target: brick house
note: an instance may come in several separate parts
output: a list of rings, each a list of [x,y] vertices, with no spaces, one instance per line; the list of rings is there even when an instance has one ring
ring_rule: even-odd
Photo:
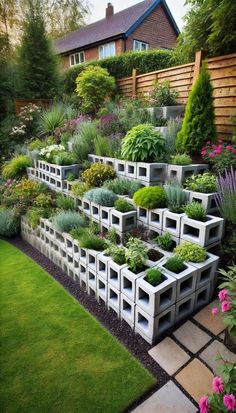
[[[179,30],[165,0],[145,0],[133,6],[116,13],[111,3],[108,3],[105,13],[105,18],[75,31],[59,39],[55,40],[54,44],[58,53],[62,56],[64,69],[68,69],[71,66],[96,59],[118,55],[124,52],[134,50],[146,50],[150,48],[174,48]]]

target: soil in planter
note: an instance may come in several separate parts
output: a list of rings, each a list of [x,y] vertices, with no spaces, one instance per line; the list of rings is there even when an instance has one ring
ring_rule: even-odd
[[[164,267],[165,268],[169,271],[174,272],[172,273],[178,274],[184,271],[187,267],[184,265],[182,269],[178,271],[174,271],[168,270],[168,267],[167,269],[165,264]]]
[[[160,259],[164,257],[164,253],[163,255],[162,253],[158,251],[153,249],[149,249],[147,255],[148,255],[148,259],[154,262],[156,262],[160,260]]]
[[[148,268],[149,270],[149,267],[145,265],[144,265],[141,267],[136,271],[131,270],[130,266],[129,268],[128,266],[128,270],[134,273],[134,274],[138,274],[147,270]]]

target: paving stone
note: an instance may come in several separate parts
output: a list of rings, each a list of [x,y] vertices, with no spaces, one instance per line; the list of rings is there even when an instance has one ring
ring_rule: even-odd
[[[135,409],[132,413],[183,413],[181,412],[188,413],[197,413],[198,409],[194,405],[172,381],[169,381],[160,389],[155,393],[148,399]]]
[[[149,351],[149,353],[158,364],[170,375],[172,375],[190,359],[189,355],[176,344],[171,338],[167,337]]]
[[[181,385],[193,398],[198,403],[201,396],[208,393],[212,393],[212,381],[213,377],[214,377],[212,373],[202,362],[197,359],[193,359],[188,365],[177,374],[175,378]]]
[[[190,321],[188,321],[185,323],[173,333],[174,335],[179,341],[182,344],[189,350],[193,353],[195,353],[199,351],[206,343],[210,341],[211,337],[198,327]]]
[[[202,353],[201,352],[199,357],[210,367],[211,367],[214,372],[217,373],[217,368],[223,363],[222,360],[217,359],[221,357],[225,360],[234,363],[236,363],[236,354],[233,353],[227,349],[225,345],[217,340],[214,340]]]
[[[194,316],[194,319],[214,334],[217,335],[222,332],[225,328],[224,324],[223,323],[223,316],[221,312],[219,311],[217,315],[213,316],[211,313],[212,308],[217,306],[219,302],[217,301],[219,300],[216,300],[211,303],[205,307],[198,313]]]

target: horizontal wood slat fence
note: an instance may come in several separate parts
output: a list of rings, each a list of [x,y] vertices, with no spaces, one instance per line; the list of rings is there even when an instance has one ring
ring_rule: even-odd
[[[186,104],[190,90],[198,76],[200,71],[204,56],[204,51],[196,52],[195,61],[191,63],[139,75],[136,69],[133,69],[132,76],[117,80],[119,89],[124,96],[129,97],[142,96],[153,90],[153,85],[156,81],[161,82],[166,81],[170,81],[170,87],[176,90],[179,94],[177,101],[180,104]],[[226,139],[232,135],[233,128],[232,117],[236,115],[236,53],[233,54],[206,59],[211,78],[213,89],[215,116],[215,121],[219,137]]]
[[[45,109],[47,109],[52,104],[52,100],[48,99],[15,99],[15,109],[16,115],[19,115],[21,108],[30,104],[34,104],[39,107]]]

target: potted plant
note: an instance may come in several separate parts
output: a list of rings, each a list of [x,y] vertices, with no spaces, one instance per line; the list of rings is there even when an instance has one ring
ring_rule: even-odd
[[[203,174],[193,175],[186,180],[185,185],[186,190],[190,191],[189,194],[190,201],[196,201],[202,204],[205,208],[208,213],[214,212],[218,210],[217,204],[215,199],[217,192],[217,177],[208,172],[204,172]]]

